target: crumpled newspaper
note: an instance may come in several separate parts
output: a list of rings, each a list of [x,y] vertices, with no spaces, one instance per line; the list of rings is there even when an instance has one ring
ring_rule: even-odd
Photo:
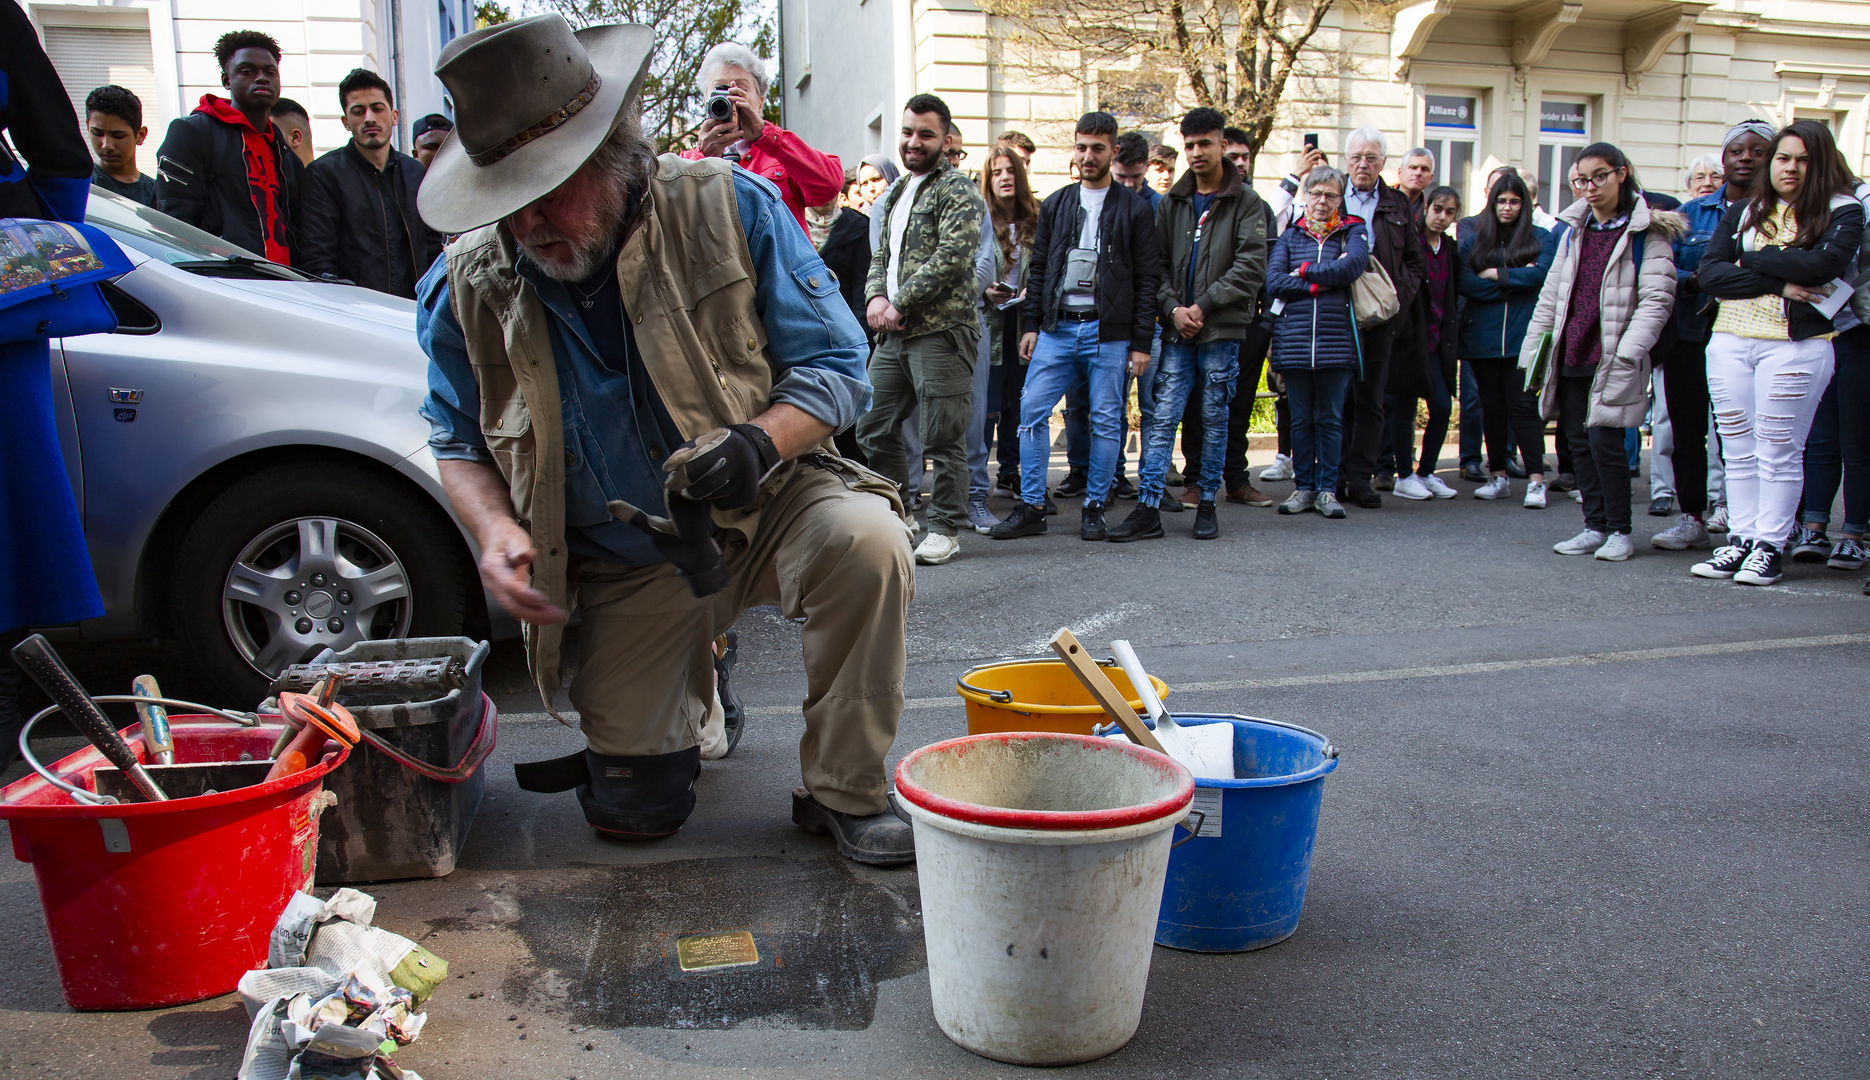
[[[401,1069],[383,1055],[418,1038],[427,1016],[416,1011],[447,975],[447,962],[408,939],[372,925],[377,902],[366,894],[345,887],[324,902],[306,893],[295,894],[277,921],[269,942],[268,967],[247,972],[237,986],[252,1020],[238,1080],[422,1080],[415,1072]]]

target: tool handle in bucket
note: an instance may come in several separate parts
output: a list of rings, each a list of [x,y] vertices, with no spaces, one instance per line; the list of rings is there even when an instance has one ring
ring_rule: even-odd
[[[158,764],[174,764],[174,745],[165,707],[150,702],[138,702],[137,710],[141,723],[141,736],[148,759]],[[157,680],[151,675],[140,675],[133,682],[133,695],[139,698],[154,699],[162,697]]]
[[[1140,701],[1144,704],[1146,713],[1160,727],[1174,724],[1129,641],[1122,638],[1110,642],[1115,657],[1131,682]]]
[[[14,660],[54,701],[78,730],[115,766],[126,775],[141,794],[150,801],[167,801],[167,796],[143,769],[129,746],[74,677],[43,635],[33,634],[13,648],[12,656]]]
[[[481,721],[474,740],[459,762],[452,767],[444,769],[418,759],[391,744],[367,728],[361,729],[362,739],[371,746],[403,767],[423,777],[440,782],[453,784],[463,782],[471,776],[487,758],[495,747],[497,724],[494,705],[483,695]]]
[[[1154,732],[1147,728],[1097,664],[1089,657],[1085,650],[1068,628],[1061,628],[1051,643],[1053,649],[1107,714],[1134,743],[1159,753],[1167,754]]]
[[[1171,844],[1171,850],[1188,842],[1198,836],[1201,830],[1205,825],[1205,812],[1190,808],[1188,815],[1197,819],[1194,825],[1190,826],[1186,818],[1177,822],[1178,826],[1189,830],[1189,835]]]

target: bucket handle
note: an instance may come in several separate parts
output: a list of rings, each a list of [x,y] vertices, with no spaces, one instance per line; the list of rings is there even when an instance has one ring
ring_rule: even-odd
[[[473,742],[456,765],[450,768],[442,769],[416,758],[387,742],[370,729],[361,727],[360,732],[364,741],[405,768],[423,777],[443,783],[456,784],[467,780],[484,762],[494,749],[496,738],[495,706],[483,693],[482,701],[483,705],[481,721]]]
[[[904,823],[913,827],[914,823],[912,818],[904,812],[898,800],[897,792],[892,788],[886,791],[886,796],[891,812]]]
[[[1006,690],[992,690],[974,686],[958,678],[957,683],[958,689],[983,696],[998,704],[1010,703],[1013,699],[1011,692]],[[1118,667],[1118,661],[1113,657],[1095,660],[1095,663],[1103,667]],[[1052,661],[1051,657],[1039,657],[1017,662]],[[1032,715],[1027,712],[1020,715]]]
[[[33,771],[53,786],[71,796],[76,802],[86,805],[116,805],[120,801],[113,797],[97,795],[69,783],[56,776],[33,755],[29,745],[33,727],[40,721],[62,711],[61,707],[52,705],[31,717],[21,728],[18,743],[20,755]],[[98,704],[117,703],[152,704],[174,709],[180,708],[215,715],[244,726],[253,726],[259,723],[257,715],[224,710],[194,702],[164,697],[143,697],[136,695],[95,695],[90,699]]]
[[[1195,838],[1205,825],[1205,812],[1191,808],[1188,815],[1198,819],[1192,827],[1189,825],[1186,817],[1175,824],[1180,827],[1190,829],[1190,835],[1171,844],[1171,851]]]

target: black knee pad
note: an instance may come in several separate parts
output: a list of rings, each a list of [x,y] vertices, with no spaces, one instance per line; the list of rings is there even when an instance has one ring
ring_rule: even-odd
[[[668,754],[641,756],[612,756],[584,751],[589,778],[575,789],[587,820],[598,831],[623,838],[644,839],[667,836],[678,830],[695,807],[694,785],[700,771],[700,748],[694,747]]]

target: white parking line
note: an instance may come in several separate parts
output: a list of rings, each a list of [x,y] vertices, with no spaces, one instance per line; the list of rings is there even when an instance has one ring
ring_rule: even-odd
[[[1498,672],[1651,661],[1870,644],[1870,633],[1839,634],[1692,645],[1509,660],[1256,679],[1249,678],[1172,684],[1172,690],[1181,694],[1367,683],[1398,680],[1476,675]],[[905,699],[904,710],[962,706],[963,702],[956,694]],[[781,716],[798,714],[799,705],[761,705],[747,708],[749,716]],[[551,719],[546,713],[502,713],[501,723],[532,723]]]

